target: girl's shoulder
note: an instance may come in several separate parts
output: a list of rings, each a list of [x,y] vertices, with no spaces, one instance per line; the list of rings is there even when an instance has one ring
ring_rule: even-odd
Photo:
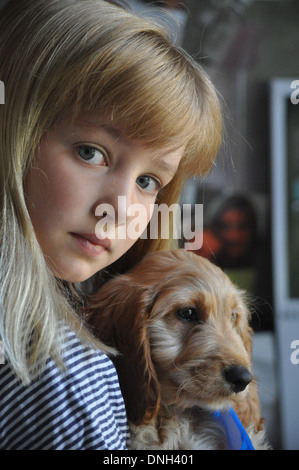
[[[125,409],[115,369],[110,359],[103,353],[83,345],[72,331],[66,331],[66,339],[64,345],[63,358],[65,366],[63,370],[56,365],[52,359],[48,360],[43,374],[34,380],[28,385],[23,385],[15,375],[9,364],[0,365],[0,435],[3,436],[0,445],[1,449],[56,449],[66,449],[70,450],[81,449],[111,449],[120,450],[126,448],[127,430],[127,423]]]

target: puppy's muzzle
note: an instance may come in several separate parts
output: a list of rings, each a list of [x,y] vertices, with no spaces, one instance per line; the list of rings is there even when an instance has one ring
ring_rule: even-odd
[[[238,393],[244,390],[248,384],[252,381],[252,376],[248,369],[244,366],[235,365],[229,367],[224,370],[223,374],[226,381],[230,386],[233,392]]]

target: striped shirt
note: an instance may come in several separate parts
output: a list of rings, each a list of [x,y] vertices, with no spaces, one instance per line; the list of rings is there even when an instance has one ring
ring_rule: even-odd
[[[126,441],[128,437],[128,430],[125,409],[115,368],[109,358],[104,354],[82,345],[73,333],[69,332],[67,336],[66,348],[63,356],[67,370],[62,372],[51,359],[48,360],[43,375],[31,382],[30,386],[24,386],[15,375],[8,363],[0,366],[0,449],[5,450],[126,450]]]

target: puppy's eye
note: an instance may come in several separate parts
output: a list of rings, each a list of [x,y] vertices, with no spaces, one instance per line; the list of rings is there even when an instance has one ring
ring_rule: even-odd
[[[231,322],[234,326],[235,325],[238,317],[238,314],[234,311],[232,311],[231,314]]]
[[[192,307],[184,307],[186,308],[179,309],[177,312],[178,317],[182,320],[191,322],[198,321],[198,313],[196,308]]]

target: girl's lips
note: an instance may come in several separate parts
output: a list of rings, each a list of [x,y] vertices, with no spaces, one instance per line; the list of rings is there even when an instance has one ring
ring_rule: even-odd
[[[84,234],[70,233],[73,238],[84,252],[89,255],[94,256],[98,256],[106,250],[110,250],[111,245],[111,241],[108,239],[101,239],[97,238],[95,234]]]

